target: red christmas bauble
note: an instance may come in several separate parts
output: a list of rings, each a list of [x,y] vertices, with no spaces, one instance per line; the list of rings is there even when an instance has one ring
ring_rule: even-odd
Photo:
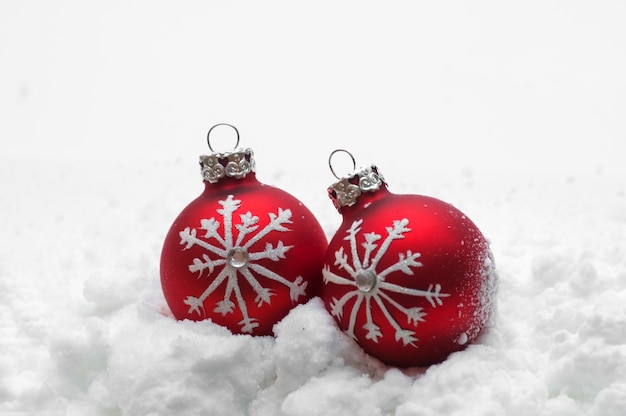
[[[181,212],[172,225],[165,239],[160,262],[161,285],[168,305],[176,319],[204,320],[208,319],[229,329],[234,333],[247,333],[257,335],[271,335],[273,326],[297,304],[303,303],[317,295],[320,288],[322,263],[327,245],[325,234],[312,213],[296,198],[279,189],[262,184],[256,179],[253,152],[249,149],[240,149],[232,152],[211,154],[200,158],[205,187],[204,192]]]
[[[396,195],[388,191],[385,183],[375,165],[353,172],[329,188],[329,195],[344,218],[342,224],[330,242],[324,262],[322,297],[326,307],[341,328],[369,354],[387,364],[401,367],[426,366],[443,361],[450,353],[463,349],[476,337],[493,313],[497,275],[488,242],[473,222],[456,208],[435,198],[417,195]]]

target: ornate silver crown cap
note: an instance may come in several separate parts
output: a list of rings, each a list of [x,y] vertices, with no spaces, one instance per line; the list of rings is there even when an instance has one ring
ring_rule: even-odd
[[[222,178],[229,177],[239,179],[243,178],[250,173],[256,171],[254,156],[253,152],[250,148],[246,148],[220,153],[213,153],[209,155],[203,155],[199,157],[199,161],[201,168],[201,173],[203,180],[213,183],[219,182]]]
[[[219,182],[222,178],[229,177],[237,179],[243,178],[250,173],[256,171],[253,151],[249,148],[237,148],[239,141],[239,131],[232,125],[225,123],[219,123],[210,128],[207,134],[207,144],[212,153],[209,155],[202,155],[199,159],[203,180],[213,183]],[[211,133],[217,128],[225,127],[232,129],[236,135],[236,142],[232,150],[223,152],[216,152],[211,145]]]
[[[386,183],[383,176],[379,173],[377,167],[371,163],[371,165],[354,170],[329,187],[328,192],[329,196],[337,209],[346,206],[350,206],[354,205],[361,194],[367,192],[376,192]]]

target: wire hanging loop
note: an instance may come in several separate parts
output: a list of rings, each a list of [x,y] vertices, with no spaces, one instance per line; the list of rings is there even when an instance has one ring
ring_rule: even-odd
[[[335,154],[339,152],[341,152],[345,153],[349,156],[352,161],[353,165],[353,170],[356,169],[356,164],[354,156],[348,151],[343,149],[337,149],[332,152],[331,153],[328,160],[329,167],[331,171],[331,172],[337,179],[341,179],[336,173],[332,165],[332,159]]]
[[[224,123],[218,123],[210,128],[207,134],[207,142],[208,146],[211,151],[211,152],[215,153],[215,151],[212,146],[211,143],[211,134],[213,130],[217,127],[222,126],[226,126],[230,127],[235,131],[236,135],[236,142],[232,149],[236,149],[238,147],[240,138],[239,132],[236,127],[230,124]]]

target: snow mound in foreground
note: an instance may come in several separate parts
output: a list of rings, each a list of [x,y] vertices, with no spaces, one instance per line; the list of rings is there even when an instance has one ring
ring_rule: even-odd
[[[385,366],[364,354],[337,326],[318,298],[295,308],[274,329],[275,337],[238,336],[210,322],[175,321],[169,314],[159,284],[158,262],[160,247],[169,224],[189,196],[199,192],[196,182],[187,189],[169,185],[190,182],[176,175],[181,166],[163,166],[162,177],[123,163],[114,169],[82,171],[80,165],[49,166],[47,176],[56,186],[43,186],[35,176],[20,176],[19,186],[8,186],[2,213],[14,220],[5,225],[0,271],[0,324],[2,354],[0,358],[0,415],[152,415],[191,414],[271,416],[280,415],[462,415],[472,414],[543,415],[621,415],[626,405],[626,265],[624,202],[622,184],[601,176],[573,181],[534,182],[528,179],[475,178],[473,187],[463,181],[432,177],[430,193],[455,198],[454,204],[468,213],[491,240],[500,278],[498,307],[494,322],[473,345],[432,367],[401,370]],[[337,218],[320,215],[320,221],[327,230]],[[22,187],[36,188],[36,196],[17,195]],[[172,191],[163,199],[163,189]]]

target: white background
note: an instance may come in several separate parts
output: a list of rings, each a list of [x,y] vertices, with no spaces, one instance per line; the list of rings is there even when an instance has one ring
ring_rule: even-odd
[[[315,169],[335,147],[346,147],[368,161],[385,151],[405,162],[442,168],[564,170],[575,172],[619,168],[626,140],[623,116],[626,111],[625,5],[618,1],[582,2],[578,1],[480,2],[341,1],[337,2],[225,1],[143,2],[22,1],[2,3],[0,20],[1,52],[0,107],[3,153],[104,157],[182,157],[205,151],[204,137],[210,125],[225,121],[240,127],[243,145],[253,147],[258,154],[280,152],[287,159],[303,151],[305,168]]]

